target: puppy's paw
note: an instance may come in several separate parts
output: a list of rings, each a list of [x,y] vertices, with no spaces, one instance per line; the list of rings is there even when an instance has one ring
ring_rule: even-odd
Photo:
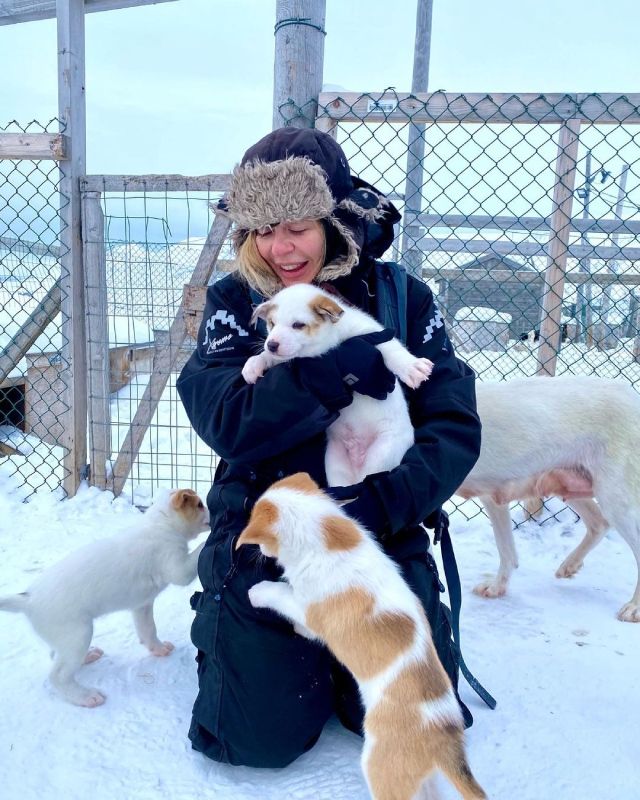
[[[84,660],[84,664],[88,664],[92,663],[96,661],[104,655],[104,651],[102,649],[95,647],[91,647],[87,653]]]
[[[406,362],[406,364],[398,376],[403,383],[414,389],[420,386],[431,374],[433,367],[433,363],[429,360],[425,358],[412,358]]]
[[[484,598],[495,598],[503,596],[506,594],[506,583],[496,578],[496,579],[484,581],[476,585],[473,589],[473,593]]]
[[[176,647],[170,642],[160,642],[149,647],[150,652],[157,657],[164,657],[169,655]]]
[[[276,584],[270,581],[261,581],[250,588],[248,594],[251,605],[255,608],[270,608],[272,604],[271,599],[273,595],[273,588]]]
[[[263,376],[267,366],[262,354],[251,357],[247,360],[242,370],[242,375],[245,381],[249,384],[255,384],[259,378]]]
[[[96,689],[87,689],[87,692],[76,700],[71,701],[76,705],[89,708],[94,708],[104,704],[106,700],[106,696]]]
[[[634,602],[627,602],[620,610],[617,615],[618,619],[625,622],[640,623],[640,605]]]
[[[557,569],[555,575],[558,578],[571,578],[575,576],[583,566],[583,562],[580,558],[575,557],[570,554]]]

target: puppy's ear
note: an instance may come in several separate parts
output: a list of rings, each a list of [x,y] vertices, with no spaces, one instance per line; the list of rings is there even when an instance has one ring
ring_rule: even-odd
[[[274,308],[274,303],[269,301],[262,303],[255,308],[253,312],[250,320],[250,324],[253,325],[257,322],[258,319],[262,319],[266,320],[269,314]]]
[[[200,501],[199,496],[192,489],[180,489],[172,492],[170,504],[173,508],[178,511],[190,506],[197,506]]]
[[[254,544],[261,545],[276,557],[278,550],[278,538],[275,526],[278,519],[278,509],[273,503],[265,499],[259,499],[253,510],[248,524],[241,533],[235,545],[236,549],[246,544]]]
[[[309,302],[310,308],[312,312],[323,320],[328,320],[335,324],[344,313],[344,309],[335,301],[331,298],[323,294],[319,294]]]

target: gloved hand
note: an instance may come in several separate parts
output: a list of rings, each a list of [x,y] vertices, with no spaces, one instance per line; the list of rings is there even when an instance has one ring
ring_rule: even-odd
[[[313,358],[300,358],[295,360],[294,364],[303,383],[311,391],[328,407],[337,410],[343,408],[351,402],[351,395],[353,391],[381,400],[385,399],[395,386],[395,377],[387,368],[380,352],[375,345],[391,339],[394,334],[390,329],[350,338],[335,348],[321,356]]]
[[[342,506],[342,510],[349,516],[357,521],[375,535],[376,539],[383,541],[391,532],[390,525],[385,508],[378,494],[370,482],[366,478],[364,482],[347,487],[330,487],[325,490],[328,494],[338,501],[347,498],[354,498]]]

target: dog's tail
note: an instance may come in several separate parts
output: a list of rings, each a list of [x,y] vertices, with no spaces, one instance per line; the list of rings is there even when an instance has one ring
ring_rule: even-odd
[[[0,610],[17,613],[27,613],[29,602],[29,594],[25,592],[23,593],[0,597]]]

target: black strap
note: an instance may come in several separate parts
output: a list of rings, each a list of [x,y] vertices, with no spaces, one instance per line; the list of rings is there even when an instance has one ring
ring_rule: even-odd
[[[447,513],[441,510],[437,524],[435,528],[434,544],[440,543],[444,570],[451,608],[447,615],[452,630],[454,641],[458,649],[460,670],[470,686],[492,710],[498,704],[491,694],[484,688],[467,667],[462,654],[460,642],[460,616],[462,596],[460,578],[449,532],[449,522]]]
[[[375,316],[384,328],[391,328],[396,331],[396,337],[405,345],[407,340],[407,277],[405,267],[395,262],[376,262],[375,266],[376,282],[376,311]]]

